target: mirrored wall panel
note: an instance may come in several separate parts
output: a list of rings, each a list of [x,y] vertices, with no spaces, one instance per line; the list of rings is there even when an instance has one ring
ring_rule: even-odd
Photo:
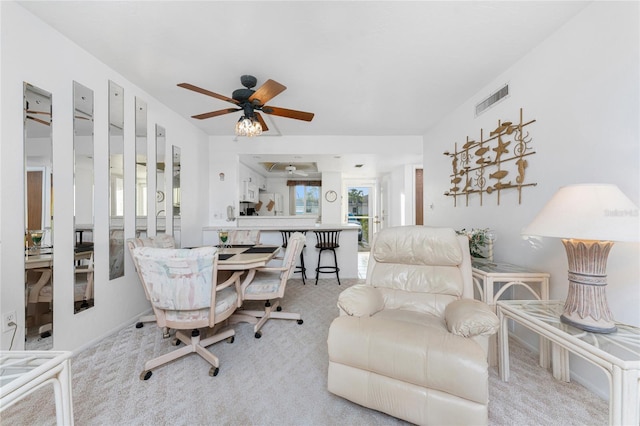
[[[73,144],[74,168],[74,235],[75,241],[74,254],[74,313],[81,312],[94,306],[94,212],[94,123],[93,116],[94,112],[93,91],[74,81],[73,90],[74,114],[73,118],[74,136]]]
[[[123,159],[124,145],[124,92],[123,88],[109,80],[109,198],[110,219],[109,224],[109,280],[124,276],[124,174],[124,163]]]
[[[148,224],[147,213],[148,196],[147,193],[147,174],[148,166],[147,143],[147,106],[145,102],[136,97],[135,102],[135,117],[136,139],[135,145],[136,167],[136,184],[135,188],[136,212],[136,237],[146,237]]]
[[[161,234],[166,232],[166,220],[167,216],[166,211],[166,196],[165,167],[166,136],[164,127],[156,124],[156,234]]]
[[[24,174],[25,230],[24,247],[25,255],[26,335],[25,350],[44,350],[53,348],[53,234],[53,196],[52,135],[51,131],[52,117],[52,98],[50,93],[24,82]]]
[[[172,182],[172,194],[173,216],[173,235],[177,247],[180,247],[180,243],[181,205],[181,184],[180,186],[181,158],[180,148],[174,145],[172,148],[172,156],[173,160],[172,171],[173,175]]]

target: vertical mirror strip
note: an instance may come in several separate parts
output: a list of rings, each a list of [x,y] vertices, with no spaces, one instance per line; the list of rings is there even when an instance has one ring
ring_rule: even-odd
[[[147,104],[136,96],[135,103],[135,117],[136,139],[135,145],[136,167],[136,183],[135,187],[136,213],[136,237],[147,237],[148,220],[147,215],[148,209],[147,174],[148,166],[147,143]]]
[[[52,127],[52,97],[50,93],[25,82],[23,91],[24,99],[24,167],[25,247],[25,286],[26,304],[25,308],[26,328],[25,350],[45,350],[53,348],[53,234],[53,206]]]
[[[181,148],[174,145],[172,148],[173,165],[172,166],[173,175],[172,184],[173,224],[173,234],[176,246],[176,247],[180,247],[181,206],[181,185],[180,181],[181,175]]]
[[[124,145],[124,88],[109,80],[109,208],[110,212],[109,229],[109,274],[110,280],[120,277],[124,275],[124,163],[123,159]]]
[[[165,163],[166,136],[164,127],[156,124],[156,206],[156,234],[162,234],[166,232],[166,220],[167,216],[166,211],[166,196]]]
[[[74,313],[78,313],[94,306],[94,219],[94,106],[92,90],[74,81],[73,88],[74,115],[73,120],[74,135],[73,144],[74,186],[74,238],[75,242],[74,251]]]

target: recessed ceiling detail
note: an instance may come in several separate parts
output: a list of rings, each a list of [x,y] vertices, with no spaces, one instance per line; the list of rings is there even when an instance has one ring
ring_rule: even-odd
[[[262,162],[258,164],[260,164],[266,171],[271,173],[274,172],[291,173],[295,172],[312,173],[318,173],[317,163],[313,162],[292,162],[288,163],[284,162]]]

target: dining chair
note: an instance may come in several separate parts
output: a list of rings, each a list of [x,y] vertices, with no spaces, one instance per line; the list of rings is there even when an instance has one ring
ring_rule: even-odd
[[[254,245],[259,244],[260,240],[260,230],[239,230],[235,229],[228,231],[228,243],[231,245]]]
[[[85,309],[90,306],[89,302],[94,296],[94,255],[92,250],[89,258],[85,262],[81,259],[80,264],[75,264],[74,275],[85,275],[85,280],[76,280],[74,287],[74,302],[81,302],[79,309]]]
[[[265,310],[246,310],[242,309],[242,313],[253,317],[260,318],[254,327],[254,336],[259,339],[262,335],[261,329],[268,319],[296,319],[298,324],[302,324],[301,314],[296,313],[282,312],[280,302],[284,295],[287,283],[295,270],[296,262],[305,244],[306,238],[302,233],[297,232],[290,236],[285,253],[282,259],[276,259],[275,264],[269,264],[264,267],[257,268],[249,273],[254,273],[253,278],[242,283],[242,300],[252,300],[265,301]]]
[[[317,243],[315,247],[318,249],[318,258],[317,262],[315,284],[317,285],[320,273],[335,273],[339,286],[340,284],[338,260],[336,250],[340,247],[339,240],[341,230],[316,230],[315,232]],[[322,254],[326,251],[329,251],[333,253],[333,257],[334,265],[321,265]]]
[[[147,361],[139,378],[146,381],[151,377],[153,369],[194,352],[211,364],[209,375],[216,376],[219,371],[219,360],[206,347],[225,339],[232,343],[235,331],[225,322],[241,304],[240,293],[240,271],[233,274],[231,278],[219,284],[217,279],[218,265],[218,252],[216,247],[203,247],[191,249],[166,249],[151,247],[137,247],[132,249],[132,255],[146,292],[151,302],[158,326],[177,330],[174,342],[176,346],[183,342],[186,346]]]
[[[172,235],[165,234],[160,234],[152,237],[142,238],[131,238],[127,240],[127,246],[131,255],[133,248],[140,247],[151,247],[171,249],[175,248],[175,241]],[[142,315],[136,324],[136,328],[142,328],[146,322],[156,322],[155,315]],[[163,337],[168,339],[169,335],[168,328],[163,331]],[[148,300],[150,299],[145,289],[145,294]],[[139,271],[136,267],[140,280],[142,282]]]
[[[50,320],[46,320],[43,324],[43,314],[38,304],[45,303],[49,306],[47,313],[50,313],[52,309],[53,295],[52,277],[53,271],[51,267],[42,267],[25,270],[26,294],[26,305],[27,313],[32,313],[35,325],[39,327],[37,332],[43,337],[47,337],[51,334],[52,324]],[[39,274],[34,282],[30,280],[35,274]]]
[[[307,245],[303,243],[303,247],[300,253],[300,265],[296,266],[294,273],[298,273],[298,271],[301,275],[302,282],[306,285],[306,269],[304,259],[304,249]],[[292,234],[296,232],[299,232],[306,236],[306,230],[299,231],[287,230],[282,230],[280,231],[282,238],[282,247],[286,249],[288,244],[288,241]]]

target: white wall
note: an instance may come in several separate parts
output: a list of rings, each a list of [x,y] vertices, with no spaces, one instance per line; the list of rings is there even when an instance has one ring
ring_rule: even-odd
[[[23,80],[52,93],[53,122],[54,220],[54,350],[75,350],[134,320],[139,314],[150,309],[127,253],[124,277],[109,282],[108,271],[108,81],[112,80],[125,88],[125,213],[126,237],[132,237],[135,217],[134,182],[134,97],[138,96],[148,103],[148,135],[154,135],[153,124],[158,123],[167,129],[167,146],[178,145],[182,150],[182,241],[184,245],[195,245],[201,241],[201,228],[206,222],[207,183],[198,177],[206,175],[208,154],[207,137],[195,127],[55,31],[13,2],[0,2],[2,39],[1,44],[2,73],[0,82],[2,115],[0,164],[2,191],[0,242],[1,313],[17,310],[19,330],[14,340],[14,348],[22,348],[24,343],[24,300],[23,239],[24,235],[23,160]],[[73,227],[73,113],[72,98],[74,80],[93,90],[95,106],[95,308],[73,315],[73,249],[75,235]],[[9,349],[11,333],[2,333],[2,349]],[[154,158],[153,138],[149,137],[149,157]]]
[[[491,228],[497,231],[498,238],[495,248],[495,258],[551,273],[551,298],[564,300],[568,292],[566,255],[559,239],[545,238],[534,246],[519,234],[561,185],[576,183],[615,183],[638,205],[640,201],[639,80],[639,4],[635,2],[594,2],[516,64],[490,83],[424,136],[425,203],[425,224],[468,228]],[[504,192],[499,207],[493,197],[486,198],[483,207],[473,198],[468,207],[453,207],[453,199],[442,194],[449,188],[451,161],[441,153],[453,149],[454,142],[477,137],[481,128],[488,132],[496,127],[498,119],[517,121],[520,107],[524,109],[524,118],[538,120],[529,126],[536,154],[528,158],[527,180],[539,185],[523,190],[522,203],[518,205],[517,192]],[[609,256],[608,269],[608,299],[614,318],[640,327],[640,302],[639,243],[616,243]],[[601,394],[606,394],[608,387],[597,369],[572,360],[572,374]],[[510,97],[474,119],[474,105],[505,83],[510,83]]]

